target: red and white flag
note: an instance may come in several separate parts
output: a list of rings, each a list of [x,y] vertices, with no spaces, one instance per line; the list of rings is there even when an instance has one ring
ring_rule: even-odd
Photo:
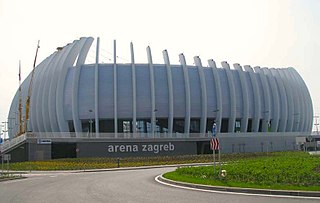
[[[220,146],[218,145],[220,145],[219,140],[218,138],[212,138],[210,141],[210,146],[211,150],[219,150]]]

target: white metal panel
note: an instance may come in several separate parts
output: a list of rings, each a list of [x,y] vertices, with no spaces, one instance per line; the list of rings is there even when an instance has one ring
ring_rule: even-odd
[[[81,38],[80,40],[73,43],[71,48],[60,68],[58,81],[57,85],[56,96],[56,110],[58,125],[61,133],[62,132],[69,132],[68,122],[66,120],[64,114],[64,107],[63,103],[64,99],[64,91],[66,80],[66,76],[69,68],[72,67],[78,55],[86,40],[86,38]]]
[[[305,132],[308,131],[311,131],[312,127],[310,128],[310,123],[312,123],[312,103],[311,106],[308,97],[311,97],[308,95],[309,93],[306,87],[304,82],[300,76],[294,68],[290,68],[290,69],[295,77],[297,82],[299,85],[301,93],[304,99],[303,100],[303,110],[302,112],[303,116],[301,128],[301,131]],[[310,116],[311,114],[311,119],[309,118]]]
[[[72,49],[76,41],[72,42],[74,43],[69,44],[61,50],[61,56],[57,64],[54,64],[54,69],[52,74],[51,75],[52,79],[50,85],[48,101],[46,103],[46,101],[44,102],[48,105],[47,107],[49,110],[49,116],[52,132],[61,132],[61,130],[58,123],[58,120],[56,108],[57,90],[58,83],[62,69],[63,64],[66,59],[67,58],[69,53]]]
[[[185,121],[184,132],[187,138],[188,136],[189,138],[190,126],[190,117],[191,113],[190,96],[190,85],[189,78],[186,61],[184,55],[182,54],[179,55],[180,64],[182,65],[184,78],[185,96],[186,103],[185,114]]]
[[[254,72],[250,65],[245,65],[247,66],[244,66],[245,71],[249,72],[250,79],[252,83],[254,96],[254,116],[252,126],[252,131],[254,132],[258,132],[261,115],[261,108],[260,93],[258,84],[256,76],[258,76],[254,74]]]
[[[117,104],[117,94],[118,96],[117,91],[117,70],[116,57],[117,59],[116,50],[116,40],[114,40],[114,66],[113,64],[114,72],[114,92],[113,90],[114,94],[114,123],[115,137],[117,137],[118,129],[118,118],[117,111],[118,113]]]
[[[287,79],[286,75],[284,74],[283,70],[277,69],[277,71],[281,78],[283,82],[286,93],[287,98],[288,114],[287,119],[286,132],[292,132],[293,125],[294,119],[294,109],[295,109],[293,100],[292,95],[292,88],[289,84],[289,82]]]
[[[263,68],[262,70],[267,77],[269,84],[271,88],[270,90],[271,90],[273,105],[272,105],[273,107],[271,113],[272,111],[272,115],[271,130],[273,132],[277,132],[278,130],[279,121],[280,115],[280,102],[278,88],[276,84],[275,78],[272,75],[270,69],[266,68]]]
[[[285,71],[286,74],[288,78],[289,84],[294,91],[291,92],[293,92],[294,110],[294,114],[293,118],[294,122],[293,129],[294,132],[299,131],[300,131],[301,122],[302,116],[302,111],[301,113],[302,107],[302,100],[304,99],[298,87],[298,85],[293,74],[288,67]]]
[[[313,117],[313,107],[311,97],[308,89],[305,82],[304,81],[298,72],[293,68],[292,68],[295,73],[300,80],[306,96],[307,106],[307,124],[305,130],[305,132],[310,132],[312,131]]]
[[[288,109],[286,92],[284,86],[283,82],[280,77],[276,69],[272,68],[270,70],[274,77],[276,81],[277,86],[278,86],[280,98],[281,110],[279,126],[279,132],[285,132],[287,123],[288,113]]]
[[[169,135],[172,135],[173,127],[173,119],[174,115],[173,102],[173,91],[172,76],[170,62],[167,50],[164,50],[163,53],[164,62],[165,62],[167,70],[168,87],[169,97],[169,107],[168,124],[168,131]]]
[[[132,77],[132,103],[133,121],[133,133],[136,133],[136,100],[136,71],[135,64],[134,51],[133,44],[131,41],[130,46],[131,59]],[[152,120],[152,124],[154,125],[154,117]],[[152,126],[152,129],[154,129],[154,126]]]
[[[249,102],[248,97],[249,99],[248,93],[248,89],[246,79],[244,74],[245,74],[240,64],[237,63],[233,65],[236,70],[238,71],[241,85],[242,93],[243,106],[242,109],[243,112],[241,120],[241,127],[240,131],[242,132],[246,132],[247,130],[248,125],[249,109]]]
[[[199,56],[195,56],[194,59],[195,64],[197,67],[200,80],[201,94],[201,113],[200,128],[200,132],[202,135],[202,137],[204,137],[206,132],[207,114],[207,98],[206,83],[203,71],[203,67],[200,59]]]
[[[78,96],[79,92],[79,80],[82,66],[84,63],[89,50],[92,44],[94,38],[90,37],[88,38],[87,38],[79,54],[76,65],[75,70],[73,81],[73,85],[72,104],[72,112],[73,122],[77,138],[80,135],[78,134],[82,132],[82,126],[79,117],[79,100]]]
[[[230,68],[229,64],[225,61],[224,60],[221,64],[224,69],[225,69],[228,81],[229,88],[230,104],[230,115],[228,125],[228,132],[234,132],[235,127],[236,113],[236,96],[235,92],[234,79],[232,74]]]
[[[42,91],[40,91],[44,88],[45,82],[43,79],[45,74],[49,71],[49,68],[48,68],[56,56],[56,52],[54,52],[50,57],[46,59],[46,63],[45,63],[34,77],[34,83],[33,96],[31,96],[35,98],[32,99],[30,112],[31,114],[30,118],[31,118],[32,127],[32,131],[35,132],[39,132],[39,130],[37,120],[37,112],[41,110],[39,108],[42,97],[41,96]],[[45,128],[46,132],[47,132],[51,129]]]
[[[270,89],[266,76],[261,70],[259,66],[255,67],[254,68],[255,72],[259,74],[262,84],[263,92],[264,108],[263,112],[263,116],[264,120],[262,124],[262,132],[267,132],[268,130],[270,119],[271,112],[271,108],[270,104],[271,102],[270,93]]]
[[[99,51],[100,39],[98,36],[97,40],[96,49],[96,55],[95,72],[95,106],[95,114],[94,112],[95,118],[95,128],[96,136],[99,137]]]
[[[209,65],[212,69],[214,80],[216,91],[216,99],[217,99],[216,103],[217,105],[215,110],[214,111],[216,114],[217,115],[216,118],[217,132],[219,132],[221,131],[222,115],[222,103],[221,88],[219,76],[217,66],[216,68],[216,64],[214,60],[211,59],[207,61]]]

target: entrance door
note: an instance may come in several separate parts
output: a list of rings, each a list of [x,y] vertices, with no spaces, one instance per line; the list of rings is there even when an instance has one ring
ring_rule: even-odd
[[[51,157],[52,159],[67,158],[76,158],[76,143],[52,143],[51,150]]]

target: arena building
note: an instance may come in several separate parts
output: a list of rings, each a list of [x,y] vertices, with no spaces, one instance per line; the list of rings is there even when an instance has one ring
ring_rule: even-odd
[[[189,153],[202,153],[207,150],[213,124],[216,124],[222,147],[226,152],[291,150],[295,148],[295,136],[311,134],[313,113],[312,101],[306,85],[301,77],[294,68],[265,68],[246,66],[234,63],[232,68],[227,62],[222,62],[219,68],[213,59],[208,60],[208,67],[204,67],[197,55],[189,66],[183,54],[179,55],[180,64],[170,64],[168,52],[163,50],[164,64],[153,64],[150,46],[146,49],[148,64],[136,64],[132,42],[130,47],[131,55],[131,63],[117,63],[116,45],[114,41],[114,63],[99,63],[99,37],[96,41],[96,63],[85,64],[86,58],[94,39],[89,37],[79,39],[59,49],[39,64],[35,69],[32,83],[30,74],[22,84],[22,103],[25,103],[30,83],[32,88],[29,119],[21,122],[27,122],[27,133],[41,143],[41,139],[50,139],[51,155],[54,147],[60,150],[67,148],[76,152],[76,156],[108,156],[108,150],[126,154],[134,153],[134,149],[142,150],[144,144],[157,146],[158,155],[160,147],[165,155],[174,149],[178,154]],[[18,91],[12,102],[8,118],[9,135],[12,139],[19,134],[19,117],[18,113],[19,97]],[[23,110],[22,118],[26,118]],[[188,153],[188,147],[193,149]],[[110,143],[114,144],[108,149]]]

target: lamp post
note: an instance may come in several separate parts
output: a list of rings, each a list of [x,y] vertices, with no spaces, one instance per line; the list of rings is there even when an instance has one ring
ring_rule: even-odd
[[[212,132],[213,138],[211,139],[216,140],[214,139],[218,140],[217,135],[219,131],[218,126],[214,120],[214,122],[212,128]],[[215,175],[216,168],[215,147],[213,145],[213,151],[214,167],[214,173]],[[221,167],[220,152],[220,145],[219,147],[219,152],[218,156],[219,162],[219,177],[221,173]],[[219,112],[220,109],[215,109],[217,110],[213,110],[213,113]],[[219,144],[219,141],[218,142]]]
[[[2,122],[4,125],[3,136],[5,139],[6,135],[6,134],[8,130],[7,131],[7,126],[8,122],[6,121]]]
[[[156,114],[158,110],[156,109],[153,110],[154,118],[152,125],[152,130],[153,138],[155,138],[155,132],[157,121]]]
[[[214,122],[216,125],[216,131],[219,132],[220,130],[220,126],[218,125],[219,123],[220,122],[216,120],[217,114],[220,110],[219,108],[216,109],[211,112],[216,113]]]
[[[319,128],[318,130],[319,125],[318,120],[319,116],[314,116],[315,120],[315,124],[314,124],[316,128],[316,132],[318,136],[319,134]]]
[[[90,109],[89,111],[90,113],[89,128],[89,136],[92,137],[92,126],[93,120],[92,122],[91,113],[94,111]]]
[[[2,134],[3,134],[0,130],[0,143],[1,145],[4,141],[3,137],[2,139]]]
[[[1,139],[3,134],[4,134],[2,130],[3,125],[0,125],[0,137]],[[4,135],[3,137],[3,142],[4,140]]]
[[[267,110],[263,112],[265,120],[266,124],[265,122],[266,128],[266,132],[270,132],[269,131],[270,122],[269,119],[265,119],[267,118],[267,114],[269,113],[269,110]]]
[[[8,117],[8,138],[10,133],[10,135],[12,135],[12,131],[13,127],[12,128],[13,122],[12,120],[16,119],[12,117]]]

